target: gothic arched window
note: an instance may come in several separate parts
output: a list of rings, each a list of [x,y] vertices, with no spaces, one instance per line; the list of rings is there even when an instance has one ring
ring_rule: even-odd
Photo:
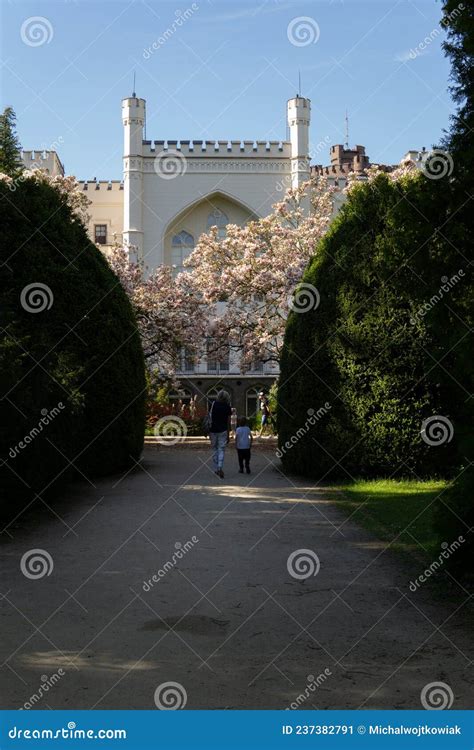
[[[262,386],[256,386],[248,389],[246,393],[246,416],[250,418],[255,416],[258,412],[259,408],[259,394],[262,390]]]
[[[214,226],[218,227],[218,236],[221,240],[225,237],[226,227],[229,222],[227,215],[221,210],[216,208],[208,215],[207,224],[207,230]]]
[[[185,258],[189,256],[194,248],[194,237],[189,233],[183,230],[176,234],[172,237],[171,246],[172,246],[171,255],[171,263],[175,268],[177,273],[185,270],[184,263]]]

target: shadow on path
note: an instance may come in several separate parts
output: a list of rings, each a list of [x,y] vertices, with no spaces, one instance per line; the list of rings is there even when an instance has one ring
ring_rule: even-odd
[[[374,538],[340,514],[326,490],[283,475],[272,452],[255,451],[251,476],[238,474],[233,450],[227,453],[225,480],[219,480],[210,469],[208,450],[147,447],[142,465],[124,475],[70,488],[45,522],[34,524],[34,513],[21,516],[10,528],[3,547],[1,599],[2,634],[0,675],[3,707],[17,709],[37,695],[43,680],[59,674],[51,687],[33,700],[33,708],[153,709],[156,687],[168,681],[180,683],[187,693],[187,708],[364,708],[420,708],[420,693],[426,684],[441,681],[451,686],[455,708],[468,708],[472,682],[467,631],[461,623],[466,614],[465,602],[436,604],[422,588],[413,594],[409,589],[411,570]],[[45,550],[50,558],[49,575],[32,578],[21,573],[20,560],[32,549]]]

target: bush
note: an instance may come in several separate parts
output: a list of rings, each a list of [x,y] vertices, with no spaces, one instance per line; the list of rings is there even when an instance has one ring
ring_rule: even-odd
[[[320,303],[316,309],[290,315],[285,336],[278,396],[278,415],[280,446],[300,430],[296,444],[282,456],[287,468],[317,477],[393,476],[449,474],[459,459],[456,439],[433,448],[420,437],[423,420],[438,414],[455,425],[463,401],[461,385],[442,369],[456,354],[456,346],[450,353],[443,332],[450,330],[456,313],[468,297],[468,288],[462,280],[449,291],[449,298],[427,305],[442,283],[441,277],[450,277],[460,269],[460,258],[438,234],[435,228],[445,220],[445,188],[438,184],[430,184],[421,172],[394,180],[383,174],[356,186],[321,244],[302,281],[319,289]],[[327,413],[306,429],[309,407],[316,411],[327,402],[331,405]]]
[[[0,454],[6,461],[0,470],[9,490],[9,497],[39,494],[75,469],[86,476],[122,470],[139,457],[143,445],[145,384],[143,354],[133,314],[127,296],[101,253],[88,238],[85,228],[69,206],[66,197],[46,182],[30,177],[16,182],[12,191],[5,180],[0,182],[0,219],[3,237],[0,266],[1,325],[5,332],[0,344],[0,386],[2,397],[0,419],[3,428],[0,445]]]
[[[261,415],[259,411],[258,413],[254,415],[247,418],[247,421],[249,429],[253,432],[259,431],[261,427]]]
[[[472,575],[473,563],[473,548],[472,529],[474,525],[474,470],[472,466],[463,470],[446,492],[441,494],[435,508],[434,521],[440,544],[444,542],[449,545],[456,540],[460,541],[461,545],[452,556],[448,558],[445,564],[457,577],[462,578],[467,575]]]
[[[190,408],[190,405],[179,405],[175,403],[164,403],[160,398],[160,401],[155,400],[148,402],[146,410],[146,432],[148,435],[189,436],[204,436],[204,419],[207,412],[204,406]],[[184,422],[185,428],[182,427],[181,421]]]

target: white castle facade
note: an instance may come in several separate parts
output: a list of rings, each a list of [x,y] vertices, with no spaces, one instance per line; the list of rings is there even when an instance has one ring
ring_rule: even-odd
[[[192,252],[201,234],[216,226],[223,237],[227,223],[242,225],[251,219],[268,215],[290,186],[296,187],[309,178],[311,171],[318,171],[334,177],[335,182],[345,179],[347,172],[366,168],[370,164],[363,146],[356,146],[354,152],[337,145],[331,148],[331,165],[327,167],[310,167],[310,138],[311,104],[309,99],[297,95],[287,102],[287,141],[183,141],[145,140],[146,104],[144,99],[133,95],[122,100],[123,146],[123,181],[85,181],[80,184],[90,200],[90,237],[106,251],[117,241],[124,243],[149,271],[161,264],[169,264],[182,271],[185,258]],[[237,359],[208,357],[197,363],[189,362],[183,352],[182,366],[178,374],[185,400],[195,395],[204,401],[224,384],[240,414],[255,414],[258,391],[268,390],[278,373],[276,365],[257,362],[245,373],[240,371]],[[63,173],[64,169],[56,153],[51,151],[45,153],[22,152],[24,166],[42,168],[53,174]]]
[[[289,100],[287,110],[290,141],[143,141],[146,112],[146,101],[132,96],[122,101],[122,118],[124,129],[123,239],[125,244],[137,248],[138,255],[152,268],[161,263],[182,266],[182,260],[204,231],[216,224],[223,233],[227,223],[243,224],[251,218],[264,216],[271,212],[273,204],[282,197],[282,186],[297,186],[309,177],[309,144],[310,100],[300,97]]]
[[[123,146],[123,181],[98,181],[80,182],[91,202],[89,231],[92,239],[106,251],[116,240],[124,243],[149,271],[161,264],[169,264],[182,271],[185,258],[192,252],[201,234],[216,225],[223,237],[227,223],[242,225],[251,219],[268,215],[290,186],[298,186],[310,177],[309,143],[311,101],[300,96],[289,99],[287,107],[288,140],[274,141],[181,141],[145,140],[146,101],[134,95],[122,100]],[[274,364],[256,362],[244,373],[240,371],[237,357],[206,357],[196,364],[188,360],[183,352],[182,368],[178,374],[186,400],[195,395],[204,400],[225,385],[239,413],[251,416],[256,411],[258,391],[269,389],[279,371]],[[23,152],[25,166],[38,166],[53,174],[62,173],[62,165],[55,153],[39,154]]]
[[[180,271],[186,258],[193,250],[201,234],[216,226],[223,236],[228,223],[242,225],[251,219],[269,214],[274,203],[281,199],[286,187],[298,185],[308,179],[310,170],[309,149],[310,101],[302,96],[290,99],[287,106],[289,141],[148,141],[143,138],[146,116],[146,100],[133,96],[122,101],[122,118],[124,133],[123,170],[123,240],[150,269],[162,264],[170,264]],[[188,362],[183,356],[181,382],[187,396],[210,397],[224,381],[240,414],[245,413],[249,416],[256,410],[258,390],[268,389],[278,373],[274,365],[257,362],[245,373],[240,372],[237,356],[209,357],[198,363]]]

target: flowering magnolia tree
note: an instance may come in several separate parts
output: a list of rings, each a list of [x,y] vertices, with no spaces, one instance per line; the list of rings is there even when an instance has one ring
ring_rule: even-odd
[[[201,294],[197,291],[190,273],[181,273],[174,275],[172,267],[161,265],[153,270],[150,275],[145,275],[143,265],[129,261],[128,249],[116,246],[107,256],[107,260],[119,278],[131,301],[137,319],[148,369],[162,378],[172,379],[185,349],[188,357],[198,357],[207,330],[208,318],[208,311]]]
[[[298,288],[303,272],[319,241],[329,226],[333,213],[332,195],[334,188],[329,187],[325,178],[317,176],[297,189],[290,189],[282,202],[275,205],[273,213],[266,217],[251,221],[245,226],[228,225],[225,238],[219,238],[217,228],[212,228],[208,234],[202,235],[196,247],[184,264],[190,269],[191,282],[206,304],[210,316],[208,334],[213,337],[217,350],[230,348],[239,353],[244,368],[256,361],[279,361],[288,309],[302,304],[316,306],[318,302],[317,290]],[[309,203],[312,209],[306,210]]]
[[[407,176],[414,177],[419,174],[419,170],[413,161],[408,160],[395,168],[383,168],[379,165],[372,165],[365,169],[361,173],[353,172],[349,172],[346,179],[346,185],[343,192],[347,194],[361,181],[373,183],[380,174],[387,174],[388,179],[393,182],[396,182]],[[430,161],[428,160],[422,168],[425,175],[429,177],[433,175],[430,172]]]
[[[186,263],[187,271],[176,275],[171,267],[162,265],[146,275],[144,265],[131,262],[127,248],[116,246],[105,256],[130,298],[138,323],[148,370],[161,378],[173,380],[185,350],[188,358],[199,359],[209,338],[213,338],[216,357],[229,347],[240,354],[241,364],[244,368],[256,361],[278,361],[289,308],[317,306],[317,290],[298,287],[302,274],[319,241],[329,226],[333,214],[332,191],[324,178],[317,176],[299,188],[289,190],[270,216],[249,222],[246,226],[228,225],[225,238],[219,238],[217,228],[202,236],[197,246]],[[87,226],[89,201],[74,177],[52,177],[40,170],[32,170],[14,178],[3,176],[15,190],[15,180],[30,179],[48,182],[63,194],[78,220]]]

